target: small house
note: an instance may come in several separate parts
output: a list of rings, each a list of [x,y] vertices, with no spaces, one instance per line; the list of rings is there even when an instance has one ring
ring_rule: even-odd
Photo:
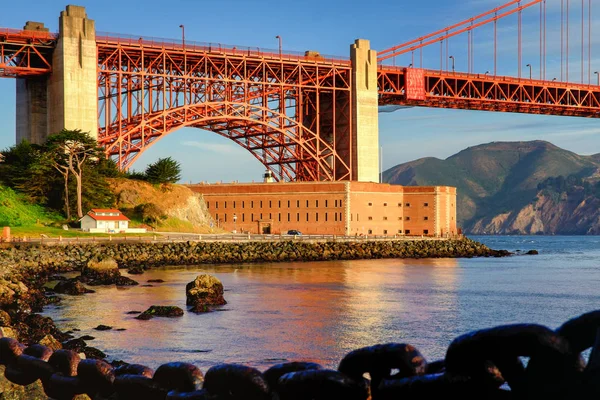
[[[132,229],[128,226],[130,220],[117,209],[92,209],[80,220],[82,231],[97,233],[141,233],[145,232],[145,229]]]

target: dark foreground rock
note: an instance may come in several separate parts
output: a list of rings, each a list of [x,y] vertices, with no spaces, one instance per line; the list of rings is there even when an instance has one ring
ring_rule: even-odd
[[[0,381],[0,390],[7,386],[7,380],[19,385],[26,385],[39,379],[50,396],[57,399],[77,399],[74,394],[83,392],[95,399],[255,399],[259,400],[278,399],[368,400],[373,399],[468,399],[504,400],[541,399],[547,400],[598,399],[600,395],[600,309],[569,320],[556,329],[537,324],[522,323],[497,326],[466,333],[452,340],[445,352],[445,357],[431,362],[415,347],[408,343],[396,342],[378,344],[349,351],[337,364],[337,369],[327,369],[313,362],[287,362],[270,366],[263,372],[253,367],[239,364],[223,363],[212,366],[205,373],[195,364],[180,362],[171,362],[160,365],[155,371],[146,366],[118,361],[111,363],[92,359],[80,360],[78,354],[68,350],[52,351],[35,345],[28,347],[11,338],[0,338],[0,371],[6,379]],[[0,391],[1,399],[24,398],[6,396]],[[589,351],[589,359],[582,356]]]

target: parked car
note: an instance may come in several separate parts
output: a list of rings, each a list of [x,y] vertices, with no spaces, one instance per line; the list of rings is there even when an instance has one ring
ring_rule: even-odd
[[[295,235],[299,236],[303,234],[300,231],[296,230],[288,230],[287,233],[287,235]]]

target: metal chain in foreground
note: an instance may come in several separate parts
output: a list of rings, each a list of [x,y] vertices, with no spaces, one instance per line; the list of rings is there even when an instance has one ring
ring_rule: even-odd
[[[533,324],[508,325],[472,332],[456,338],[449,346],[445,359],[430,363],[411,345],[394,343],[377,345],[352,351],[342,359],[337,371],[324,369],[318,364],[306,362],[292,362],[273,366],[263,373],[254,368],[236,364],[223,364],[211,367],[204,376],[198,367],[188,363],[174,362],[161,365],[156,371],[142,365],[130,364],[114,367],[102,360],[80,359],[76,352],[69,350],[53,350],[38,344],[27,347],[10,338],[0,338],[0,364],[6,366],[5,377],[17,385],[28,385],[40,379],[47,395],[55,400],[72,399],[75,395],[85,393],[93,399],[137,399],[160,400],[191,399],[226,400],[343,400],[435,398],[488,399],[570,399],[582,396],[600,397],[600,311],[594,311],[568,321],[556,330]],[[581,352],[592,347],[589,363],[584,361]]]

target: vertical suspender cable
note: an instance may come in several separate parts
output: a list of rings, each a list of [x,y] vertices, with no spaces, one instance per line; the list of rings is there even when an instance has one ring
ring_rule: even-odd
[[[471,39],[472,31],[470,30],[468,30],[468,37],[467,35],[468,43],[468,54],[467,61],[468,67],[467,69],[470,74],[471,70]]]
[[[543,31],[543,24],[542,20],[543,14],[543,5],[544,4],[540,3],[540,7],[539,26],[539,58],[540,56],[539,65],[539,69],[540,79],[542,79],[543,67],[543,41],[542,37]]]
[[[475,32],[476,31],[472,30],[471,39],[471,53],[472,51],[471,58],[471,72],[474,73],[474,36]],[[472,20],[471,25],[473,25],[473,21]]]
[[[584,81],[584,73],[585,69],[584,64],[584,51],[585,45],[584,34],[585,22],[584,15],[584,0],[581,0],[581,82],[583,85]]]
[[[566,53],[566,81],[569,81],[569,10],[570,0],[566,0]]]
[[[518,12],[518,77],[521,78],[522,60],[522,12],[520,9]],[[520,1],[518,4],[519,4],[520,7]]]
[[[494,76],[497,76],[497,19],[494,19]],[[497,11],[495,15],[497,18]]]
[[[446,62],[446,71],[448,71],[449,64],[448,66],[449,60],[449,39],[447,36],[446,41],[446,58],[445,56]],[[448,31],[446,31],[446,35],[448,35]]]
[[[564,66],[564,14],[564,0],[561,0],[561,82],[565,81],[564,80],[564,76],[563,72]]]
[[[543,1],[544,7],[544,16],[543,20],[544,26],[544,41],[543,48],[544,46],[543,53],[543,62],[544,66],[543,79],[545,80],[547,79],[546,74],[546,48],[547,50],[546,43],[546,38],[547,40],[546,31],[546,0]]]
[[[422,42],[421,40],[420,53],[420,68],[423,68],[423,53]]]
[[[591,0],[588,0],[588,84],[591,84],[591,67],[592,47],[592,29],[591,4]]]
[[[443,40],[444,39],[440,40],[440,73],[443,69]]]

